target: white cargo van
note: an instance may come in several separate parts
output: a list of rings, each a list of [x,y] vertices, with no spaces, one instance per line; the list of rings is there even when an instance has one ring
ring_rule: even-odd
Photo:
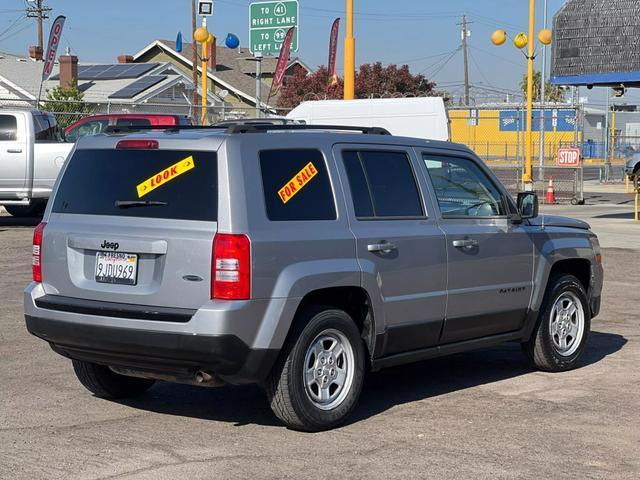
[[[372,127],[382,127],[386,129],[393,135],[445,141],[449,139],[449,123],[443,99],[439,97],[417,97],[413,98],[405,98],[342,100],[307,101],[302,103],[288,114],[287,118],[297,121],[319,125],[325,124],[345,126]]]

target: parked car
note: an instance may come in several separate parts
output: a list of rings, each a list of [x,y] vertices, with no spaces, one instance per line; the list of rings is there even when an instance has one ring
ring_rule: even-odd
[[[89,116],[76,121],[65,129],[65,137],[68,142],[76,142],[80,137],[105,133],[108,126],[159,126],[192,125],[191,119],[187,116],[167,114],[106,114]]]
[[[626,158],[625,173],[626,175],[631,178],[635,176],[640,176],[640,152],[633,151],[628,154]]]
[[[2,108],[0,112],[0,204],[13,216],[36,216],[42,214],[58,173],[72,148],[70,144],[64,143],[60,129],[53,114],[35,109],[14,109]]]
[[[263,385],[275,415],[290,428],[311,431],[332,428],[344,422],[357,404],[366,371],[514,341],[521,343],[528,359],[538,369],[555,372],[576,368],[585,350],[592,318],[599,313],[603,274],[598,239],[585,222],[556,216],[538,217],[536,194],[523,192],[515,203],[495,176],[470,149],[456,144],[385,135],[382,129],[277,125],[238,125],[227,128],[104,135],[81,139],[61,175],[42,222],[34,231],[33,279],[23,295],[27,330],[48,342],[55,351],[71,359],[79,381],[97,397],[124,398],[143,393],[158,379],[207,386],[250,383]]]
[[[394,135],[426,139],[447,141],[450,137],[449,122],[443,98],[439,97],[415,97],[411,98],[397,98],[375,99],[305,101],[287,114],[288,119],[315,125],[329,125],[379,127],[384,128]]]

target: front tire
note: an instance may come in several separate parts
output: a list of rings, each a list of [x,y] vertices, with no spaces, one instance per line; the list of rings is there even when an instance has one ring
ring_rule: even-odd
[[[551,277],[541,308],[539,318],[533,333],[531,339],[523,344],[523,350],[534,367],[543,371],[558,372],[570,370],[576,367],[585,350],[590,329],[591,314],[586,292],[583,285],[574,275],[562,275]]]
[[[365,349],[357,327],[349,315],[341,310],[318,307],[304,311],[296,321],[279,359],[266,382],[266,392],[272,409],[277,417],[292,429],[307,431],[319,431],[333,428],[343,423],[353,410],[361,392],[365,370]]]
[[[109,367],[105,366],[77,360],[72,360],[73,368],[78,379],[86,389],[93,393],[96,397],[111,399],[120,399],[132,397],[142,394],[152,386],[155,382],[154,380],[126,376],[115,373]]]

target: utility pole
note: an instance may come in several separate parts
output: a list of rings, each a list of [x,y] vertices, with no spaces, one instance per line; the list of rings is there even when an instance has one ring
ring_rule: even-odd
[[[464,105],[469,107],[470,99],[469,73],[468,66],[468,44],[467,39],[469,35],[469,32],[467,28],[467,20],[466,15],[462,15],[462,29],[461,34],[463,54],[464,64]]]
[[[53,9],[44,5],[44,0],[35,0],[35,6],[26,9],[27,17],[37,19],[37,29],[38,41],[37,46],[42,52],[43,46],[43,20],[49,18],[47,14]]]
[[[197,65],[198,59],[198,51],[197,42],[194,37],[195,37],[194,33],[197,29],[196,10],[196,0],[191,0],[192,8],[192,79],[194,88],[193,93],[193,98],[192,103],[194,107],[199,104],[198,85],[198,69]]]
[[[543,172],[545,153],[545,112],[544,107],[546,100],[546,69],[547,63],[546,59],[547,51],[547,45],[542,45],[542,61],[540,91],[540,121],[539,144],[539,179],[543,179]],[[548,9],[547,0],[544,0],[543,17],[543,28],[547,30],[547,25]]]

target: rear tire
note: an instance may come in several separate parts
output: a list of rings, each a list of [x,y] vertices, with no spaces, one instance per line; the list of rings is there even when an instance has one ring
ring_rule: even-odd
[[[590,329],[591,314],[585,290],[580,281],[573,275],[562,274],[550,278],[540,312],[536,326],[529,341],[522,344],[523,350],[531,363],[537,369],[550,372],[560,372],[570,370],[576,367],[585,350]]]
[[[314,307],[303,312],[297,318],[278,360],[266,382],[265,388],[272,409],[276,416],[290,428],[305,431],[320,431],[333,428],[344,422],[354,409],[361,391],[365,372],[365,349],[359,332],[352,318],[344,311],[327,307]]]
[[[106,366],[75,360],[73,360],[73,366],[76,376],[83,386],[96,396],[101,398],[114,399],[121,399],[136,396],[143,393],[151,387],[155,382],[154,380],[126,376],[115,373]]]
[[[37,201],[33,201],[30,205],[4,205],[4,207],[10,215],[20,218],[31,217],[41,217],[45,210],[46,206],[46,202]]]

